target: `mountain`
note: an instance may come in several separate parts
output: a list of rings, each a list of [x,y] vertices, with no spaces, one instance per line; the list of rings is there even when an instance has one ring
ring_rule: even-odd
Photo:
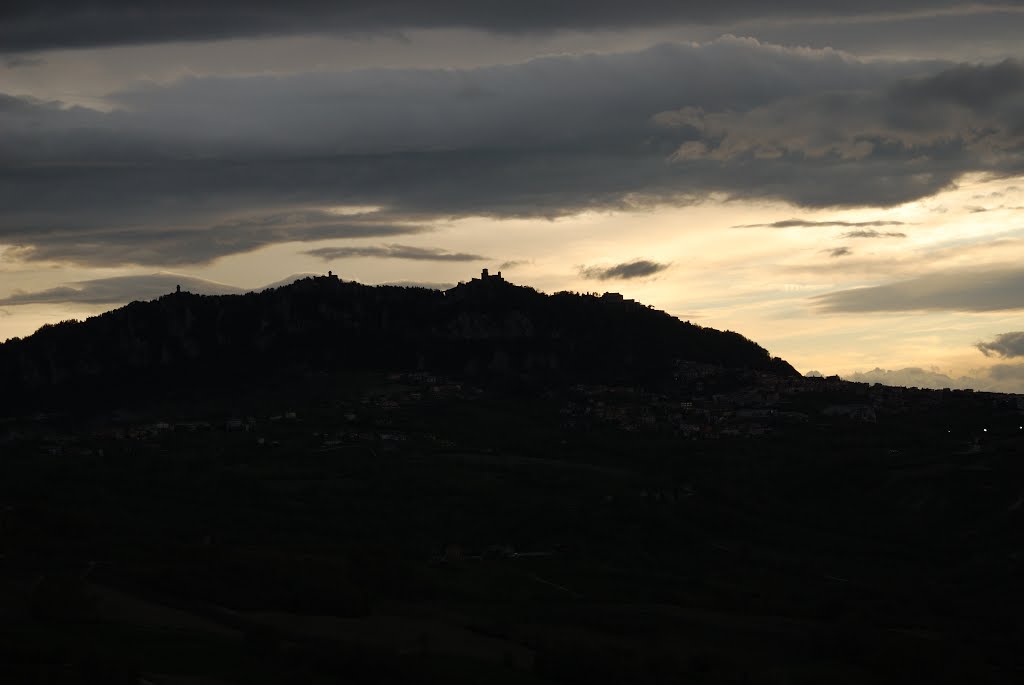
[[[640,383],[669,375],[677,362],[689,361],[795,377],[797,371],[742,335],[698,326],[608,292],[602,297],[565,292],[548,295],[487,275],[444,291],[413,287],[371,286],[343,281],[334,276],[302,278],[287,286],[257,292],[214,296],[175,292],[147,302],[136,302],[85,321],[46,325],[31,336],[0,344],[0,383],[5,389],[3,404],[17,408],[73,402],[119,401],[125,397],[145,399],[180,387],[203,388],[238,382],[259,383],[261,379],[293,378],[304,372],[345,369],[409,370],[423,369],[482,378],[534,383],[554,383],[587,381]]]

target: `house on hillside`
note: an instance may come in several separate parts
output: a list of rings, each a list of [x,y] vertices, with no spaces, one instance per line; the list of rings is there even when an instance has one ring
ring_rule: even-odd
[[[856,421],[871,422],[873,423],[877,421],[876,413],[873,407],[869,405],[855,404],[850,405],[831,405],[822,410],[822,414],[831,417],[841,417]]]
[[[615,305],[637,305],[636,301],[633,299],[626,299],[621,293],[606,292],[600,297],[601,301],[607,303]]]

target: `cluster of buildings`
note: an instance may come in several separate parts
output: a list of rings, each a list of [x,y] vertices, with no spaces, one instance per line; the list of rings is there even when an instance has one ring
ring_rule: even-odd
[[[577,385],[567,396],[560,410],[563,427],[570,431],[601,425],[628,431],[654,431],[690,439],[712,439],[726,437],[757,437],[790,430],[803,424],[851,425],[878,422],[880,417],[912,413],[924,416],[942,406],[953,407],[965,413],[1019,415],[1024,423],[1024,396],[950,389],[936,390],[884,386],[844,381],[838,377],[780,377],[759,372],[739,372],[706,364],[679,362],[672,382],[655,392],[638,388],[595,385]]]
[[[833,377],[780,377],[756,371],[741,371],[692,362],[678,362],[673,376],[655,389],[623,386],[583,385],[548,392],[547,398],[559,407],[556,419],[566,432],[601,427],[630,432],[654,432],[678,438],[697,440],[763,436],[795,430],[806,424],[853,427],[886,419],[920,422],[941,412],[996,418],[1024,431],[1024,396],[950,389],[933,390],[852,383]],[[300,439],[325,449],[353,442],[400,443],[410,438],[400,410],[412,410],[428,402],[475,401],[484,391],[428,371],[390,373],[378,387],[327,415],[300,422],[296,412],[289,410],[262,417],[239,416],[217,419],[139,422],[115,421],[92,432],[87,441],[59,435],[49,429],[47,416],[38,416],[27,423],[0,422],[0,444],[24,439],[35,440],[47,454],[101,454],[101,448],[87,446],[111,441],[162,442],[177,434],[202,433],[250,434],[256,445],[277,444],[277,440]],[[443,447],[455,447],[445,435],[416,435],[417,440]],[[979,422],[978,433],[988,432]]]
[[[560,410],[563,427],[568,430],[580,430],[601,425],[629,432],[654,431],[690,439],[712,439],[722,437],[759,437],[770,433],[781,425],[806,422],[809,417],[805,413],[780,409],[778,403],[759,396],[753,400],[745,393],[728,394],[722,393],[706,396],[691,396],[685,399],[669,394],[653,393],[630,388],[599,386],[577,386]]]

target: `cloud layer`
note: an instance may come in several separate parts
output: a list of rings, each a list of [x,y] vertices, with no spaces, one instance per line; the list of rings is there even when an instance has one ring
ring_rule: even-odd
[[[971,171],[1024,172],[1021,119],[1024,102],[1024,67],[1014,62],[972,67],[910,61],[862,61],[832,50],[790,49],[729,37],[704,44],[665,44],[632,53],[551,56],[520,64],[461,70],[393,69],[275,76],[190,78],[164,85],[143,85],[109,95],[110,113],[0,94],[0,244],[13,245],[9,258],[103,264],[196,264],[278,242],[394,236],[427,230],[432,223],[456,217],[554,217],[591,209],[609,210],[697,202],[715,192],[731,198],[779,199],[805,206],[884,206],[929,196]],[[379,210],[361,215],[332,214],[333,206],[375,206]],[[830,226],[873,227],[895,222],[823,222]],[[774,227],[823,225],[794,219]]]
[[[179,0],[175,3],[102,0],[85,4],[71,0],[41,3],[25,0],[8,0],[0,11],[0,45],[4,51],[38,50],[42,48],[129,44],[238,37],[324,33],[348,35],[370,32],[391,32],[414,28],[469,27],[499,32],[524,32],[566,29],[593,29],[798,16],[861,15],[892,11],[892,4],[881,0],[862,0],[856,4],[834,0],[778,0],[769,4],[758,0],[690,0],[682,3],[669,0],[634,0],[628,3],[611,0],[521,0],[515,3],[480,2],[476,0],[344,0],[332,2],[321,0],[293,0],[285,4],[263,1],[233,0],[211,3],[198,0]],[[941,10],[961,4],[952,0],[905,0],[899,4],[900,11]]]
[[[907,237],[907,233],[890,231],[882,232],[872,229],[858,229],[841,234],[845,238],[903,238]]]
[[[843,377],[848,381],[903,387],[915,387],[929,389],[937,389],[950,388],[958,389],[978,387],[978,379],[970,377],[962,377],[955,379],[946,374],[934,369],[925,369],[918,367],[908,367],[894,370],[878,368],[868,371],[848,374]]]
[[[997,364],[987,369],[979,369],[971,371],[972,375],[953,377],[936,369],[926,369],[918,367],[910,367],[894,370],[878,368],[869,371],[846,374],[842,377],[850,381],[901,387],[914,387],[926,389],[974,389],[993,392],[1004,392],[1019,393],[1024,392],[1024,364]]]
[[[1020,331],[1015,331],[997,335],[995,339],[989,342],[981,342],[975,346],[988,357],[995,356],[1007,358],[1020,357],[1024,356],[1024,332]]]
[[[197,223],[197,219],[204,216],[202,207],[189,206],[185,198],[165,197],[163,211],[150,215],[145,207],[133,207],[132,197],[125,197],[124,214],[118,215],[115,208],[98,208],[95,217],[87,213],[62,219],[57,216],[42,224],[27,224],[9,231],[6,240],[14,244],[4,255],[5,259],[70,262],[96,266],[130,265],[169,266],[206,263],[223,256],[245,252],[278,243],[296,241],[308,242],[328,239],[390,237],[422,233],[431,229],[421,225],[391,222],[374,214],[346,216],[320,210],[303,210],[252,215],[237,215],[238,208],[227,202],[220,206],[212,197],[208,202],[209,224]],[[245,204],[245,195],[232,198],[240,204],[259,205],[257,196]],[[125,191],[130,193],[131,181],[125,173]]]
[[[580,273],[585,279],[606,280],[627,280],[652,276],[669,268],[670,265],[644,259],[640,259],[605,267],[582,267]]]
[[[970,268],[932,274],[879,286],[838,291],[817,296],[812,300],[819,309],[826,312],[886,312],[909,311],[970,311],[979,312],[1024,309],[1024,268],[1002,266]]]
[[[833,220],[825,221],[819,221],[799,219],[794,218],[767,223],[760,223],[739,225],[733,228],[777,228],[830,227],[877,227],[899,225],[904,225],[901,221],[884,220],[864,221],[857,222]],[[878,233],[871,230],[872,234]]]
[[[327,247],[308,250],[307,254],[326,260],[360,257],[395,258],[400,259],[429,261],[446,261],[463,262],[484,260],[488,258],[477,254],[453,252],[438,248],[431,248],[411,246],[396,244],[382,246],[350,247]]]

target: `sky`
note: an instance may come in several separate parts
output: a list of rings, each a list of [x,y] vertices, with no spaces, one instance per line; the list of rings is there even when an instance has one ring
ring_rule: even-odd
[[[334,2],[24,2],[12,0],[0,7],[0,340],[29,334],[45,323],[87,316],[181,288],[202,293],[243,292],[330,270],[347,280],[446,288],[488,269],[543,291],[618,292],[697,324],[740,332],[805,372],[887,384],[1024,392],[1024,33],[1024,1],[992,4],[928,0],[882,1],[762,0],[521,0],[342,0]]]

